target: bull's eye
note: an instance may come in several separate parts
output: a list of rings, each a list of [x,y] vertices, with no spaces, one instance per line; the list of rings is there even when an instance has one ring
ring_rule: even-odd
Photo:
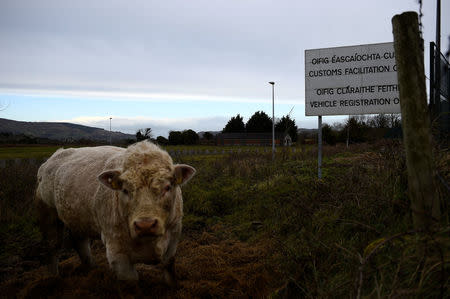
[[[171,185],[166,185],[164,189],[164,193],[168,193],[167,192],[171,191],[172,187]]]
[[[130,192],[126,189],[123,189],[122,192],[126,195],[130,194],[128,193]]]

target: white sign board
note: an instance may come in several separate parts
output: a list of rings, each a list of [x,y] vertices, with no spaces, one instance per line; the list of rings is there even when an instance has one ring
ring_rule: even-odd
[[[393,43],[374,44],[320,49],[305,50],[305,112],[307,116],[365,114],[394,113],[400,113],[400,108],[396,67]]]

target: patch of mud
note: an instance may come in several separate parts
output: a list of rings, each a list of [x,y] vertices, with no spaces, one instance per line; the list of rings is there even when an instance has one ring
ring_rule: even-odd
[[[252,245],[235,240],[220,240],[212,233],[205,232],[190,235],[180,242],[177,253],[175,266],[179,285],[175,288],[170,288],[165,285],[162,279],[162,271],[157,267],[140,264],[136,266],[140,279],[136,282],[124,282],[118,281],[110,270],[106,260],[104,247],[99,241],[95,241],[92,247],[97,266],[91,270],[81,269],[78,257],[72,254],[60,262],[60,277],[55,277],[48,274],[46,266],[42,266],[20,273],[11,271],[7,280],[0,283],[0,297],[12,298],[16,297],[23,298],[73,297],[96,298],[192,298],[231,297],[235,298],[256,297],[266,297],[279,287],[279,277],[267,261],[268,250],[267,246],[260,244]]]

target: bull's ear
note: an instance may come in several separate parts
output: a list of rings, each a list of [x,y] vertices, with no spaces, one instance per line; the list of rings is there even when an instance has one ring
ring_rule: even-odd
[[[102,173],[98,176],[99,181],[106,186],[114,190],[121,190],[123,184],[121,179],[120,178],[121,172],[117,170],[110,170]]]
[[[196,171],[194,168],[188,165],[184,164],[179,164],[175,165],[175,172],[176,184],[181,185],[185,184],[188,181],[192,178]]]

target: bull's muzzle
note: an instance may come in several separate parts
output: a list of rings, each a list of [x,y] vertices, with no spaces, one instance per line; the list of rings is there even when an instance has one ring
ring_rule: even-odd
[[[134,227],[136,234],[138,237],[149,236],[155,236],[160,234],[160,221],[157,220],[159,219],[142,218],[134,222]]]

